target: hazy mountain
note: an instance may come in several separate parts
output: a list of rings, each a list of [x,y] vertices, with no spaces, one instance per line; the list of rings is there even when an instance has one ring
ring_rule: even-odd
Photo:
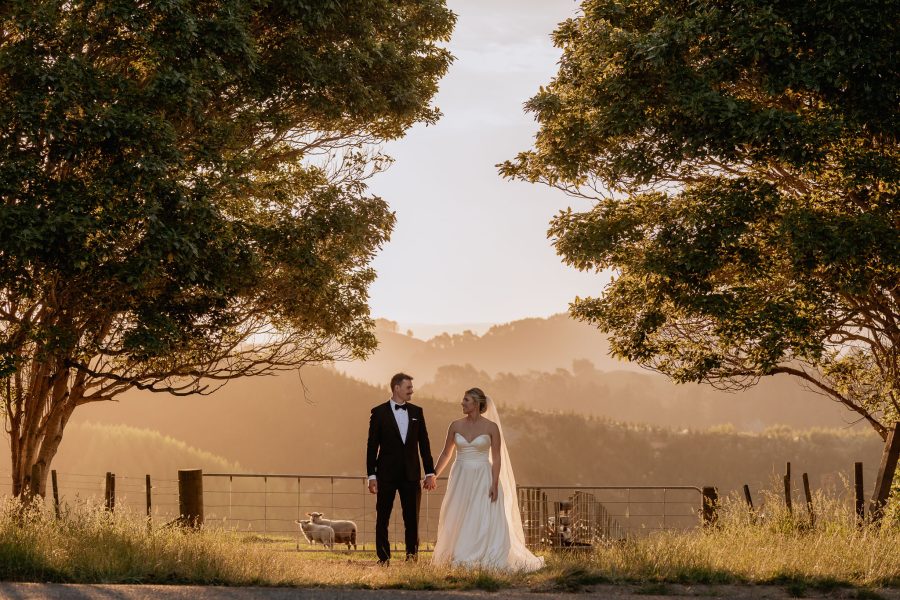
[[[677,428],[731,424],[743,431],[761,431],[776,424],[800,428],[821,427],[847,427],[853,423],[855,415],[838,404],[801,386],[795,378],[784,376],[763,379],[758,385],[738,393],[723,392],[705,384],[676,385],[665,377],[608,356],[609,346],[604,334],[563,314],[547,318],[526,319],[492,327],[485,333],[444,334],[425,341],[406,334],[393,321],[379,320],[377,331],[381,347],[368,361],[335,364],[336,369],[385,389],[390,376],[397,371],[411,373],[419,390],[437,398],[456,401],[467,388],[479,386],[503,403],[543,411],[560,411]]]
[[[441,366],[471,364],[492,375],[502,372],[523,373],[531,370],[548,371],[571,366],[574,359],[588,359],[601,370],[640,370],[636,366],[610,357],[608,343],[604,335],[593,327],[573,320],[567,315],[556,315],[551,317],[526,319],[493,326],[481,336],[471,331],[457,334],[443,334],[424,341],[403,332],[394,321],[377,320],[378,350],[365,362],[339,362],[334,367],[350,376],[380,385],[398,371],[408,372],[422,382],[432,380]]]
[[[458,323],[432,324],[432,323],[411,322],[396,322],[395,330],[407,335],[411,334],[415,337],[421,340],[428,340],[436,336],[446,333],[451,335],[456,334],[460,334],[466,331],[471,331],[479,335],[483,334],[497,324],[486,322]],[[385,321],[388,323],[395,323],[391,321]]]
[[[422,393],[436,398],[456,399],[469,387],[477,386],[507,405],[547,412],[566,412],[666,427],[683,428],[706,428],[719,425],[732,425],[739,431],[759,432],[769,427],[783,425],[803,429],[814,427],[849,428],[854,421],[854,414],[823,396],[810,392],[789,376],[773,377],[739,393],[722,392],[708,385],[694,384],[676,385],[664,377],[650,372],[599,371],[588,360],[576,360],[569,369],[557,369],[552,372],[502,373],[492,376],[469,365],[440,367],[433,381],[418,386]],[[869,425],[862,423],[854,427],[864,432],[869,430]]]
[[[722,490],[735,489],[746,482],[758,489],[790,459],[798,471],[809,471],[815,486],[838,481],[840,474],[851,475],[854,460],[865,461],[867,481],[871,482],[882,445],[875,433],[805,432],[777,428],[761,434],[742,434],[724,427],[714,431],[676,430],[623,424],[571,414],[545,414],[504,405],[505,426],[513,463],[522,484],[663,484],[718,485]],[[96,403],[75,411],[76,422],[120,423],[148,428],[239,463],[250,472],[364,475],[366,432],[370,407],[388,399],[386,391],[319,367],[303,369],[301,379],[296,373],[233,382],[209,397],[181,398],[135,392],[118,403]],[[449,421],[460,416],[458,404],[419,396],[413,399],[425,408],[435,456],[439,453]],[[118,454],[154,451],[126,444],[108,452],[108,466],[100,466],[99,471],[111,470]],[[65,441],[57,464],[65,466],[68,453],[79,452],[80,446]],[[185,456],[179,468],[199,467],[201,460]]]

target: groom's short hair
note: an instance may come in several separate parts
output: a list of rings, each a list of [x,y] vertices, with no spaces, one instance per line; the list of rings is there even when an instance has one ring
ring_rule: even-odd
[[[396,374],[391,378],[390,385],[390,389],[393,394],[393,392],[395,387],[401,384],[404,380],[408,380],[412,381],[413,377],[407,374],[401,372]]]

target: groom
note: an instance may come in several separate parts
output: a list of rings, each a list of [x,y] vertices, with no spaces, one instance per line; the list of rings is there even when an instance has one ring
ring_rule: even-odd
[[[418,520],[421,495],[420,482],[421,475],[420,456],[426,473],[424,487],[429,490],[436,488],[434,467],[422,408],[409,403],[413,393],[412,377],[401,372],[392,377],[390,384],[392,395],[391,400],[372,408],[368,432],[367,457],[368,490],[376,496],[376,551],[380,564],[387,565],[390,558],[390,544],[388,538],[388,527],[395,497],[399,492],[405,531],[406,560],[416,560],[419,542],[418,533]]]

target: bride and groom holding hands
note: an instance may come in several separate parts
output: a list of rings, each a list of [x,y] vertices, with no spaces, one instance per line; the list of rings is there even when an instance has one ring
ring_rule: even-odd
[[[516,493],[515,482],[496,406],[478,387],[466,391],[461,402],[463,417],[450,423],[445,443],[436,465],[433,461],[423,410],[410,402],[413,392],[412,376],[399,372],[390,380],[392,399],[373,408],[370,417],[367,446],[368,491],[376,495],[376,551],[380,564],[388,564],[390,557],[388,527],[395,498],[399,493],[405,532],[406,559],[416,561],[418,550],[418,521],[422,487],[428,491],[435,489],[437,479],[454,458],[440,512],[433,562],[439,565],[470,566],[509,570],[534,570],[543,566],[543,559],[534,555],[526,547]],[[423,465],[425,473],[424,483],[420,485]]]

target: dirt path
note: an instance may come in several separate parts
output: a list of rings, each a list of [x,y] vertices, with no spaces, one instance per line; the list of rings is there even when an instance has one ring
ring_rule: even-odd
[[[369,590],[322,588],[279,588],[192,586],[52,584],[0,582],[0,597],[4,600],[253,600],[439,600],[556,600],[603,599],[660,600],[676,598],[721,598],[746,600],[757,599],[779,600],[798,597],[813,598],[848,598],[900,600],[900,589],[878,590],[860,590],[842,589],[827,591],[769,586],[745,586],[611,585],[595,586],[580,593],[538,593],[527,590],[507,590],[496,592]]]

